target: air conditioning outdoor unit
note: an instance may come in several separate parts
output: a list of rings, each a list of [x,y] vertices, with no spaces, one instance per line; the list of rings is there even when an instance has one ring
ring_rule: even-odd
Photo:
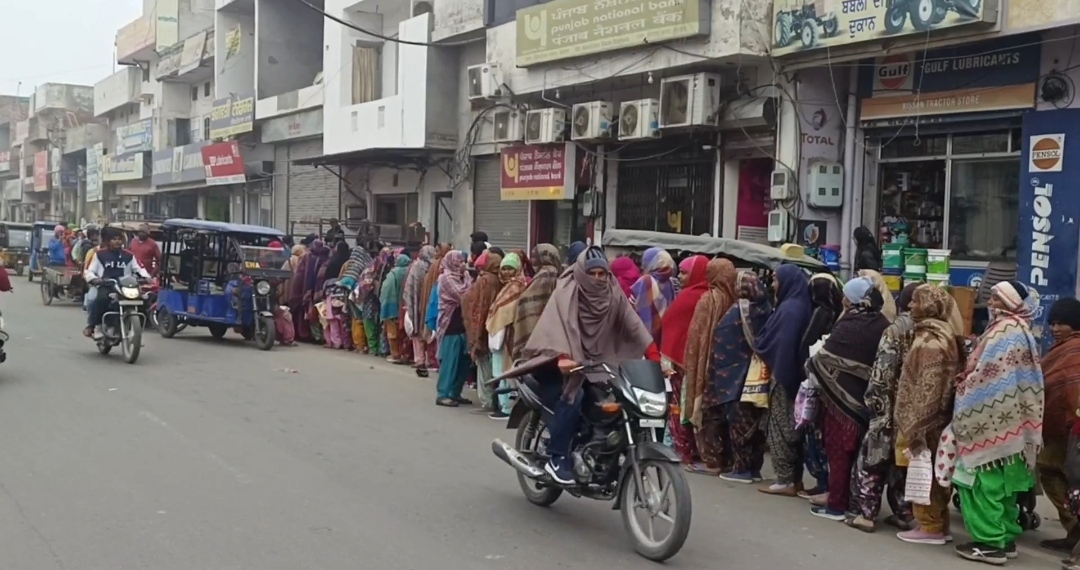
[[[720,109],[720,78],[719,74],[697,73],[695,74],[663,78],[661,82],[660,109],[660,128],[704,126],[716,126]]]
[[[647,98],[639,100],[623,101],[620,107],[618,140],[627,140],[650,139],[660,137],[657,117],[659,105],[656,99]]]
[[[560,108],[546,108],[548,109],[531,110],[526,113],[525,142],[529,144],[547,144],[565,141],[566,114],[565,110]]]
[[[602,140],[610,138],[612,134],[612,113],[613,107],[611,103],[606,101],[592,101],[587,103],[575,104],[572,109],[572,115],[571,136],[572,140]]]
[[[469,99],[473,100],[488,99],[501,96],[502,92],[501,85],[501,81],[499,77],[497,64],[488,63],[479,65],[469,66],[467,69],[469,84]]]
[[[493,112],[494,131],[493,136],[494,141],[500,143],[519,142],[523,140],[524,122],[524,113],[516,110],[505,109]]]

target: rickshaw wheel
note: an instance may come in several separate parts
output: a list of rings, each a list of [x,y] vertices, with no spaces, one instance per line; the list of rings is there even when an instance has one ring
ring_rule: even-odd
[[[43,277],[40,283],[41,283],[40,287],[42,300],[43,304],[47,306],[51,305],[53,300],[52,289],[51,285],[49,281]]]
[[[228,330],[227,326],[219,324],[211,324],[207,326],[212,337],[217,340],[220,340],[224,337]]]
[[[178,322],[176,316],[163,307],[158,309],[158,330],[162,337],[167,338],[173,338],[178,331]]]
[[[254,339],[258,348],[264,351],[271,350],[276,339],[276,331],[272,317],[261,317],[255,325]]]

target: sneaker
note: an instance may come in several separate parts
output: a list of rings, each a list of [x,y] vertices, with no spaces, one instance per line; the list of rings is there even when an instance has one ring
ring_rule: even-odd
[[[730,473],[722,473],[718,476],[725,481],[747,484],[750,484],[756,481],[753,474],[748,472],[732,472]]]
[[[1007,559],[1012,560],[1018,558],[1018,551],[1015,542],[1011,542],[1006,545],[1005,551],[1005,555]]]
[[[956,552],[963,559],[995,565],[1004,565],[1007,561],[1007,555],[1005,550],[996,548],[991,546],[977,543],[968,543],[954,547]]]
[[[820,507],[815,507],[811,508],[811,513],[815,516],[839,522],[845,521],[845,513],[828,509],[827,507],[822,506]]]
[[[555,483],[563,485],[574,485],[576,482],[568,460],[562,457],[552,456],[545,465],[544,469],[547,474],[552,478]]]
[[[923,531],[920,529],[911,530],[897,533],[897,538],[905,542],[915,544],[940,545],[945,545],[947,541],[947,536],[943,533],[931,533]]]
[[[509,415],[504,413],[500,411],[496,411],[488,414],[488,418],[493,420],[504,421],[508,420]]]

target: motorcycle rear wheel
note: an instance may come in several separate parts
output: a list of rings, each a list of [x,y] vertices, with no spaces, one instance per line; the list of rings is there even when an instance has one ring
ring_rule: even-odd
[[[639,464],[642,478],[638,479],[632,469],[627,475],[628,479],[622,486],[622,495],[618,498],[624,526],[634,542],[635,551],[647,559],[658,562],[665,561],[679,552],[687,539],[691,523],[692,511],[690,489],[680,465],[672,462],[646,460]],[[666,536],[657,540],[654,525],[656,519],[665,520],[672,527]],[[644,510],[648,521],[643,525],[637,517],[637,511]],[[655,494],[648,498],[657,503],[654,514],[649,507],[646,497]],[[650,480],[647,493],[642,492],[643,483],[641,479]],[[656,473],[655,482],[651,481],[649,474],[654,469]],[[672,500],[675,508],[674,517],[669,514]]]
[[[518,451],[529,456],[532,461],[537,462],[537,452],[540,446],[541,436],[546,429],[541,418],[540,412],[533,410],[522,420],[517,430],[514,447]],[[563,490],[557,487],[543,485],[519,472],[517,475],[520,486],[526,498],[530,503],[543,507],[547,507],[554,503],[561,495]]]

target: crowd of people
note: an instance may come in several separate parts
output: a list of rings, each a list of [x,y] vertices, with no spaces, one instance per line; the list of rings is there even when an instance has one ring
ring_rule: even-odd
[[[760,483],[767,450],[776,480],[758,489],[768,495],[809,499],[812,514],[873,533],[884,499],[892,512],[883,521],[899,529],[898,538],[909,543],[941,546],[951,541],[948,506],[955,491],[972,542],[955,547],[962,558],[998,565],[1015,556],[1022,498],[1033,493],[1037,477],[1059,513],[1068,537],[1042,543],[1046,547],[1069,552],[1080,540],[1080,468],[1068,441],[1080,434],[1080,300],[1060,299],[1048,311],[1054,346],[1042,357],[1030,327],[1039,308],[1038,293],[1013,280],[992,287],[989,326],[978,338],[966,338],[959,309],[947,290],[926,284],[908,284],[895,299],[878,272],[866,269],[844,284],[829,274],[809,275],[796,265],[782,265],[774,272],[737,271],[730,260],[693,255],[678,261],[659,247],[609,261],[599,249],[574,242],[565,257],[551,244],[540,244],[531,251],[503,251],[477,232],[467,253],[444,244],[423,246],[415,257],[386,247],[372,257],[366,248],[308,238],[292,250],[293,278],[282,286],[296,338],[385,357],[392,363],[412,365],[420,377],[438,369],[436,405],[454,407],[473,404],[462,392],[472,376],[480,402],[473,412],[504,420],[511,406],[506,395],[495,396],[491,380],[534,351],[530,336],[572,337],[585,345],[606,343],[613,298],[625,298],[635,318],[633,334],[652,338],[640,356],[659,361],[673,388],[676,405],[665,435],[688,471],[740,483]],[[935,477],[921,488],[906,482],[908,470],[917,466],[921,478],[930,464]],[[814,484],[804,489],[805,472]]]

